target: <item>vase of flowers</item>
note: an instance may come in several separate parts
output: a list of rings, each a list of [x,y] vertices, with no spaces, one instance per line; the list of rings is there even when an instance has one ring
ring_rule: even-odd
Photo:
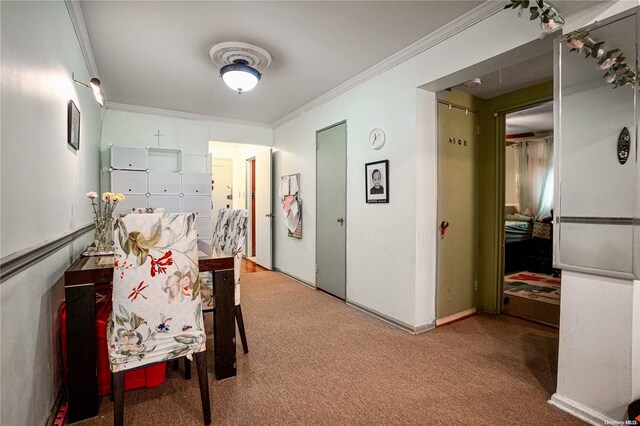
[[[97,192],[87,192],[87,196],[91,201],[94,213],[94,222],[95,228],[94,239],[94,243],[97,253],[107,253],[112,251],[112,215],[118,203],[126,198],[121,194],[115,194],[110,192],[106,192],[102,194],[101,202],[96,200],[99,198]]]

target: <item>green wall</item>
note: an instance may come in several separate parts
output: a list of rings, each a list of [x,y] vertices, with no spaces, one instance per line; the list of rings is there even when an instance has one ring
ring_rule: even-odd
[[[504,180],[505,144],[504,125],[505,115],[516,110],[524,109],[537,103],[553,99],[553,81],[551,81],[482,101],[479,117],[481,134],[480,138],[479,167],[479,234],[478,310],[498,314],[502,308],[502,299],[498,291],[502,286],[498,284],[503,280],[504,260],[502,247],[504,243]]]

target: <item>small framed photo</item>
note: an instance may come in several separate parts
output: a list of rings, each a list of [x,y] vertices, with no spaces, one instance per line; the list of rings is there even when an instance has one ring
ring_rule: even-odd
[[[365,164],[365,180],[366,202],[369,203],[389,203],[389,178],[388,174],[389,170],[389,160],[382,160],[384,161],[373,162]]]
[[[75,150],[79,150],[80,132],[80,112],[73,101],[69,99],[68,106],[68,144],[72,146]]]

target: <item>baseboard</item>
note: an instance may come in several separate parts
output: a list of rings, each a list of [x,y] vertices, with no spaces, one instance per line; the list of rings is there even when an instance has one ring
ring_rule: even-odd
[[[414,330],[414,334],[420,334],[431,330],[436,328],[436,324],[435,319],[432,323],[424,324],[420,326],[415,327]]]
[[[57,394],[51,411],[46,421],[45,426],[53,426],[55,421],[56,421],[57,415],[61,407],[64,402],[66,394],[64,384],[59,389]]]
[[[344,301],[346,304],[364,312],[373,316],[389,324],[408,332],[413,334],[417,334],[415,327],[403,322],[390,317],[377,311],[349,300]],[[427,331],[426,329],[419,332]],[[425,325],[428,327],[429,325]]]
[[[285,272],[277,267],[273,267],[273,270],[294,280],[300,283],[313,289],[316,289],[316,286],[312,283],[306,281],[289,273]]]
[[[612,419],[606,416],[557,393],[554,393],[548,401],[548,403],[563,411],[588,423],[594,425],[608,425],[621,424],[622,421]]]
[[[472,315],[476,314],[476,308],[472,308],[467,310],[451,315],[438,319],[437,318],[435,322],[436,326],[440,326],[456,321],[460,320]]]

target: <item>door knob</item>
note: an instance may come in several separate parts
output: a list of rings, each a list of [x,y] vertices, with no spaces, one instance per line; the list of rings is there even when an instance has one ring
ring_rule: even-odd
[[[270,217],[274,217],[274,214],[272,213],[268,213],[270,214],[265,214],[265,217],[272,218]]]
[[[337,222],[341,224],[341,226],[344,222],[344,219],[340,217],[338,219],[337,217]]]

